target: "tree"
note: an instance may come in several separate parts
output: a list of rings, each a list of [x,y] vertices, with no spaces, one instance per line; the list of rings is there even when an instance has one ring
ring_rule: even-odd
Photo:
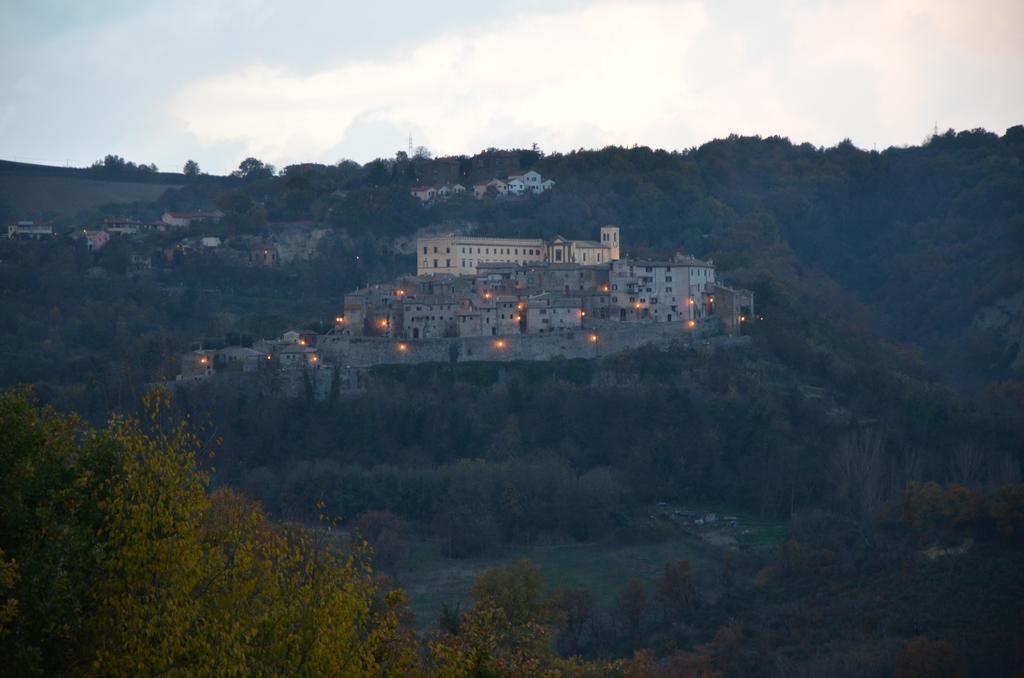
[[[167,395],[155,390],[146,399],[146,420],[116,416],[104,431],[87,430],[77,418],[63,418],[35,407],[27,391],[0,394],[0,490],[0,550],[0,619],[4,632],[0,639],[3,656],[24,672],[64,674],[83,672],[117,676],[174,672],[190,674],[369,675],[415,673],[418,660],[411,634],[399,628],[403,594],[378,590],[359,551],[339,552],[317,531],[272,526],[259,506],[227,490],[206,494],[207,476],[197,463],[200,439],[172,415]]]
[[[896,656],[895,678],[924,678],[932,676],[947,676],[951,678],[962,678],[968,675],[966,662],[961,654],[949,642],[917,637],[907,643]]]
[[[470,590],[470,594],[478,607],[492,607],[502,610],[512,626],[519,626],[532,622],[545,622],[549,617],[546,606],[541,598],[544,583],[538,567],[525,558],[513,564],[488,570],[479,576]]]
[[[260,160],[250,156],[241,162],[238,169],[231,175],[245,180],[254,180],[269,179],[274,176],[275,169],[273,165],[265,164]]]
[[[593,596],[585,589],[566,587],[560,587],[552,591],[549,597],[548,604],[552,612],[556,624],[567,641],[567,651],[571,656],[579,653],[583,637],[593,621]]]
[[[196,161],[189,159],[184,165],[182,171],[184,175],[192,177],[199,176],[200,172],[200,168],[198,163]]]
[[[395,571],[408,557],[410,547],[408,537],[409,528],[406,522],[392,512],[386,511],[368,511],[359,515],[351,525],[352,534],[351,538],[354,543],[364,539],[372,551],[374,562],[378,567],[387,571]]]
[[[698,606],[698,598],[691,565],[687,559],[673,562],[666,563],[662,574],[655,582],[656,592],[665,612],[667,618],[680,619]]]
[[[619,599],[619,607],[628,626],[631,636],[635,637],[639,631],[646,605],[646,592],[642,581],[636,578],[632,578],[627,583]]]

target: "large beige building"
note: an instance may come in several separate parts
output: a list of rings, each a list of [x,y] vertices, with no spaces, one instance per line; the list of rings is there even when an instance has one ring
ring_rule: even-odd
[[[605,226],[600,229],[600,241],[569,240],[558,236],[550,242],[542,239],[496,238],[455,235],[421,238],[417,239],[417,275],[445,274],[459,276],[476,274],[478,265],[483,264],[503,263],[519,265],[542,262],[593,265],[608,263],[620,259],[620,240],[619,227]]]

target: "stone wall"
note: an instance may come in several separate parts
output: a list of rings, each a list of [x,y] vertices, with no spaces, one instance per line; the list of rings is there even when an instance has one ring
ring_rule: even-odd
[[[705,336],[705,329],[689,330],[680,323],[602,322],[589,322],[587,328],[542,336],[528,335],[421,339],[417,340],[329,335],[319,337],[317,346],[328,363],[344,367],[365,367],[380,364],[469,361],[547,360],[555,357],[574,358],[597,358],[647,345],[667,346],[675,343],[684,344]]]

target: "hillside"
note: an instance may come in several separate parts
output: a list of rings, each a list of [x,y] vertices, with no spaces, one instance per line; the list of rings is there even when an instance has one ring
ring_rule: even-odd
[[[179,188],[182,184],[158,183],[145,183],[74,177],[0,175],[0,202],[5,203],[15,219],[25,215],[40,216],[73,217],[80,212],[95,209],[108,204],[127,204],[156,201],[167,189]]]
[[[135,410],[148,387],[178,373],[180,353],[194,346],[241,345],[291,328],[321,331],[331,326],[344,292],[415,268],[407,244],[420,229],[465,228],[485,234],[590,237],[601,224],[618,224],[628,256],[667,256],[680,249],[715,261],[720,277],[755,290],[758,320],[745,328],[750,344],[726,350],[713,343],[637,350],[600,359],[377,366],[354,393],[282,395],[272,370],[212,379],[176,390],[166,418],[187,423],[202,444],[182,461],[210,471],[210,512],[190,524],[202,549],[213,528],[256,499],[267,513],[251,519],[309,526],[324,520],[339,550],[364,536],[373,548],[380,586],[406,589],[411,609],[401,617],[420,631],[453,639],[481,608],[479,581],[523,578],[560,616],[543,620],[553,653],[593,662],[591,675],[641,675],[648,647],[670,675],[780,675],[886,676],[917,653],[941,656],[980,675],[1010,675],[1024,654],[1020,618],[1024,383],[1018,366],[1022,243],[1022,134],[1015,127],[1002,136],[976,131],[936,137],[920,147],[867,153],[848,144],[824,150],[779,139],[729,138],[681,153],[619,148],[546,156],[526,150],[514,156],[557,182],[549,193],[517,199],[455,199],[424,204],[409,194],[433,161],[403,158],[272,170],[250,160],[236,176],[188,182],[132,209],[150,219],[165,209],[220,208],[221,222],[114,238],[99,252],[68,236],[42,241],[0,240],[0,386],[30,381],[42,402],[98,423]],[[5,556],[47,574],[55,562],[82,562],[75,591],[90,592],[95,571],[79,553],[97,554],[95,512],[35,508],[105,475],[87,464],[110,464],[102,445],[83,449],[83,476],[63,475],[63,465],[26,457],[0,479],[13,485],[38,469],[37,487],[17,516],[36,516],[38,544],[59,533],[84,535],[53,559],[31,542],[3,546]],[[265,267],[248,265],[249,242],[319,232],[316,256]],[[61,425],[22,391],[0,396],[0,416],[41,428]],[[48,587],[16,584],[38,619],[49,621]],[[713,533],[680,516],[694,510],[739,518]],[[224,239],[217,252],[178,256],[178,245],[208,235]],[[101,183],[98,179],[69,174],[22,177],[26,180]],[[28,625],[11,638],[48,644],[52,637]],[[112,208],[80,212],[81,224],[96,227]],[[32,432],[32,441],[64,440]],[[89,507],[103,487],[81,498]]]

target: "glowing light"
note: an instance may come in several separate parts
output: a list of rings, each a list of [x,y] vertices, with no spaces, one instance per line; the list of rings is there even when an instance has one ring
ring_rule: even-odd
[[[517,316],[519,315],[515,316],[515,321],[517,322],[521,322],[521,316]]]
[[[380,327],[382,328],[386,328],[388,325],[388,320],[386,319],[382,319],[380,322]]]
[[[579,315],[581,316],[579,317],[584,317],[586,316],[586,312],[581,310]]]
[[[525,304],[523,303],[519,303],[517,306],[518,310],[522,311],[523,310],[525,309]]]
[[[208,359],[205,357],[201,357],[199,362],[204,365],[208,363]]]
[[[500,350],[505,348],[505,341],[503,340],[498,340],[494,342],[494,344],[495,348]]]
[[[641,308],[641,304],[638,302],[634,304],[634,308],[638,310]]]
[[[604,285],[601,287],[601,291],[606,293],[609,292],[609,287],[608,285]]]
[[[740,315],[739,318],[739,322],[744,323],[742,322],[746,322],[747,319],[745,315]]]
[[[310,357],[311,362],[317,362],[318,360],[318,356],[314,355]]]
[[[490,292],[485,292],[483,296],[484,299],[486,300],[490,300],[492,297],[492,293]]]
[[[709,297],[708,300],[709,303],[714,303],[714,297],[712,296],[713,297]]]
[[[298,343],[302,346],[306,346],[306,340],[302,339],[300,339]]]
[[[408,350],[408,346],[404,343],[400,343],[397,347],[400,352],[404,352]]]
[[[396,291],[396,295],[400,297],[405,295],[403,294],[405,294],[404,290],[400,289]]]
[[[694,320],[688,320],[687,323],[687,327],[693,329],[696,325],[696,321]]]
[[[268,361],[273,359],[273,356],[271,355],[267,355],[266,358]]]
[[[346,321],[345,320],[343,316],[337,316],[335,319],[336,324],[342,324]]]
[[[599,337],[595,334],[590,334],[589,339],[590,343],[597,343]]]
[[[694,304],[694,300],[692,297],[688,299],[688,303],[689,305],[693,305]]]

